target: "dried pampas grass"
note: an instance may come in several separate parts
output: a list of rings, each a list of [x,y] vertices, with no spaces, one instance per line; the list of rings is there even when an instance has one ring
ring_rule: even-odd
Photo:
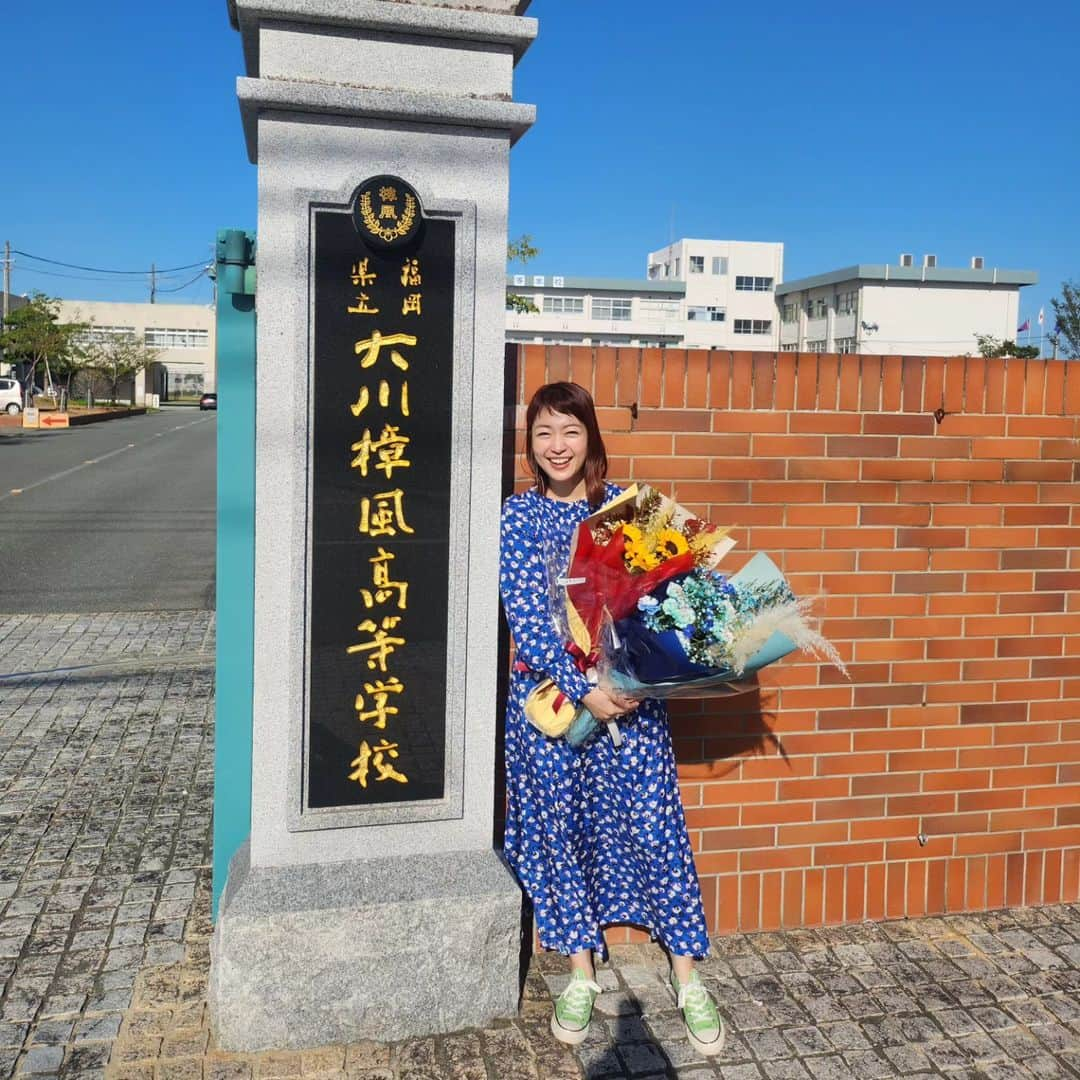
[[[766,607],[756,613],[736,636],[730,651],[730,663],[734,671],[741,675],[754,655],[762,649],[774,633],[778,632],[788,637],[798,648],[831,663],[847,676],[847,669],[834,646],[819,631],[811,614],[814,602],[813,598],[801,598]]]

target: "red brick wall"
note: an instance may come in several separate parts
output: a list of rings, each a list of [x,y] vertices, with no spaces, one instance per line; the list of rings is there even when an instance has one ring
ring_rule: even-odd
[[[850,681],[818,663],[790,657],[762,673],[760,694],[729,702],[672,702],[672,728],[685,804],[711,929],[719,932],[803,926],[1080,899],[1080,362],[816,355],[591,347],[523,346],[516,357],[518,449],[525,402],[545,382],[569,378],[591,389],[599,410],[615,481],[648,480],[714,522],[732,524],[738,545],[721,567],[733,572],[754,552],[765,551],[781,566],[797,593],[822,595],[823,629],[849,665]],[[516,483],[526,483],[519,454]]]

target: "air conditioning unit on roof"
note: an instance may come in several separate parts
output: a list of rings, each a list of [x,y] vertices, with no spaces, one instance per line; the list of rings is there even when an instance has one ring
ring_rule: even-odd
[[[984,258],[980,256],[973,256],[971,259],[971,268],[975,270],[980,270],[984,269]]]
[[[907,253],[902,253],[900,256],[900,267],[913,267],[913,254]]]
[[[937,268],[937,256],[933,254],[925,254],[923,260],[923,268]]]

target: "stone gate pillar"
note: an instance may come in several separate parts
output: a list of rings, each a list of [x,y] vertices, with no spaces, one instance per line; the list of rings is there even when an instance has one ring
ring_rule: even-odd
[[[497,660],[497,569],[509,150],[534,120],[534,109],[511,101],[514,65],[536,34],[525,0],[473,0],[468,4],[390,0],[229,0],[231,18],[242,36],[247,74],[237,85],[249,156],[258,166],[258,238],[253,723],[251,834],[231,863],[212,946],[211,1011],[218,1040],[225,1049],[295,1048],[367,1038],[392,1039],[477,1025],[517,1009],[520,891],[492,846]],[[219,766],[216,784],[231,782]]]

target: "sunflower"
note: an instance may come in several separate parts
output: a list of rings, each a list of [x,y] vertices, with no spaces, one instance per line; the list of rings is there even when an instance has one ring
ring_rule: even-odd
[[[656,541],[656,552],[662,561],[666,561],[684,553],[690,549],[686,539],[681,532],[669,528],[661,531]]]
[[[623,534],[625,542],[624,559],[628,569],[633,570],[648,571],[659,565],[660,560],[654,552],[650,551],[644,540],[642,530],[635,525],[628,523],[623,526]]]

